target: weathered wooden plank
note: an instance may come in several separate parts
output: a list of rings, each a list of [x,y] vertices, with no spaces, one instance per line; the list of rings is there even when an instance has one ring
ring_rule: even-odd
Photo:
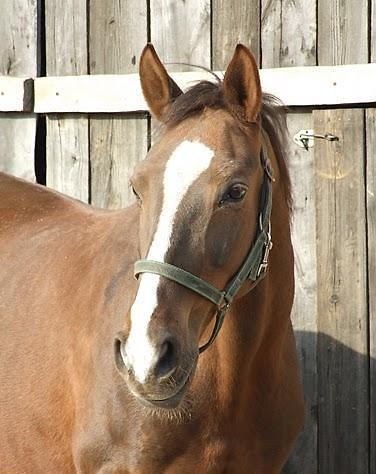
[[[136,115],[124,117],[116,114],[110,118],[100,115],[90,118],[90,155],[91,177],[91,201],[94,205],[113,208],[123,207],[132,201],[128,182],[135,163],[144,157],[147,150],[147,119]],[[135,73],[138,69],[138,61],[141,51],[147,40],[147,19],[146,2],[142,3],[136,0],[92,0],[89,5],[90,23],[89,51],[90,59],[90,74],[116,74]],[[138,19],[130,22],[131,18]]]
[[[307,106],[353,104],[376,103],[376,64],[365,64],[328,67],[306,67],[271,69],[264,69],[260,71],[261,80],[263,89],[279,97],[288,106]],[[103,75],[53,77],[39,78],[35,80],[35,111],[39,113],[63,112],[131,112],[146,111],[147,107],[142,94],[137,74],[121,75],[110,75]],[[183,90],[200,80],[213,80],[213,75],[203,72],[194,72],[170,73]],[[222,75],[220,70],[217,74]]]
[[[46,179],[47,185],[78,199],[88,202],[89,196],[89,158],[88,135],[88,120],[87,116],[55,115],[48,115],[47,120],[46,157]],[[48,75],[87,74],[87,49],[86,0],[68,0],[62,3],[58,0],[49,0],[45,5],[46,41],[46,70]]]
[[[319,133],[331,132],[340,138],[337,142],[316,141],[315,148],[317,207],[317,243],[318,319],[319,417],[319,472],[363,474],[368,472],[368,431],[369,425],[368,392],[367,324],[366,240],[364,168],[364,129],[363,110],[338,110],[314,111],[314,129]]]
[[[294,144],[292,136],[300,130],[312,127],[312,118],[309,111],[297,114],[290,114],[288,118],[290,154],[288,156],[288,164],[291,176],[293,197],[292,233],[295,261],[295,294],[292,318],[301,368],[305,399],[305,426],[283,471],[286,474],[314,474],[318,472],[317,455],[317,311],[316,241],[315,212],[316,199],[314,181],[314,154],[312,150],[307,151]],[[332,71],[328,70],[317,71],[316,66],[316,2],[305,0],[261,0],[261,55],[263,68],[279,68],[261,71],[263,89],[276,95],[287,105],[300,105],[327,101],[327,97],[331,99],[336,91],[333,85]],[[323,75],[316,83],[318,71]]]
[[[39,113],[48,113],[55,112],[62,113],[67,112],[114,113],[119,112],[146,111],[147,107],[142,95],[138,74],[120,75],[99,75],[64,76],[40,78],[35,81],[35,110]]]
[[[309,0],[262,0],[261,27],[262,67],[278,67],[312,65],[316,65],[316,2]]]
[[[35,118],[33,114],[5,113],[0,115],[0,171],[8,173],[31,181],[35,181],[34,166],[35,137]]]
[[[173,71],[198,71],[192,64],[210,69],[211,65],[210,20],[210,0],[187,0],[183,2],[175,2],[171,0],[150,0],[151,23],[150,28],[150,37],[158,53],[170,72]],[[153,137],[158,126],[152,118],[151,123],[151,142],[153,142]],[[202,70],[198,72],[202,74]]]
[[[356,63],[368,63],[368,4],[367,0],[318,0],[318,65],[334,65]]]
[[[369,315],[370,321],[369,325],[370,363],[370,474],[376,474],[376,293],[373,288],[376,288],[376,109],[368,109],[366,112],[366,158],[367,168],[366,172],[367,194],[368,256],[368,261]]]
[[[375,179],[376,173],[376,109],[367,109],[365,117],[366,123],[366,182],[367,200],[366,204],[367,210],[368,240],[367,238],[368,250],[368,271],[369,325],[369,353],[370,361],[369,363],[370,373],[369,387],[370,393],[369,399],[370,403],[370,474],[376,474],[376,302],[374,289],[376,284],[376,204],[375,200],[376,188],[376,183]],[[370,27],[369,60],[376,62],[376,0],[371,0],[369,10],[370,14],[369,23]]]
[[[316,261],[316,201],[314,151],[312,147],[307,151],[294,143],[292,137],[298,130],[312,127],[312,113],[292,113],[288,115],[288,125],[290,137],[289,143],[288,164],[291,178],[293,199],[292,234],[295,262],[295,296],[292,317],[300,362],[305,396],[305,427],[298,439],[293,452],[283,472],[291,474],[312,474],[317,473],[317,366],[317,284]]]
[[[47,127],[47,141],[46,148],[47,164],[46,183],[48,186],[84,202],[88,202],[89,195],[88,160],[88,122],[87,118],[64,114],[62,115],[52,115],[48,116]]]
[[[366,157],[367,169],[366,173],[367,193],[367,212],[368,234],[368,268],[369,330],[370,384],[370,474],[376,474],[376,294],[374,290],[376,287],[376,182],[376,108],[366,110]],[[371,0],[371,16],[370,20],[371,30],[371,37],[369,54],[371,61],[376,61],[376,0]]]
[[[4,112],[11,111],[9,112],[23,111],[32,111],[33,105],[33,80],[30,78],[26,79],[24,78],[4,76],[0,76],[0,112]]]
[[[133,202],[134,198],[129,185],[129,180],[135,165],[144,157],[147,150],[147,121],[145,117],[136,118],[129,116],[114,114],[110,120],[105,116],[97,115],[95,119],[96,123],[103,119],[103,125],[100,129],[100,123],[96,126],[97,134],[92,133],[90,147],[92,157],[101,154],[105,155],[105,160],[91,159],[92,185],[92,203],[98,207],[107,208],[121,208]]]
[[[365,236],[364,143],[364,115],[362,110],[315,112],[315,127],[322,131],[331,128],[341,141],[330,144],[315,143],[315,157],[317,161],[318,193],[320,200],[318,207],[318,238],[319,324],[319,467],[320,472],[337,472],[366,473],[369,468],[369,419],[368,394],[369,379],[367,345],[367,329],[368,325]],[[318,65],[334,65],[350,63],[366,63],[368,59],[368,2],[364,0],[318,0]],[[353,87],[358,88],[358,81],[354,80]]]
[[[237,43],[242,43],[251,49],[258,62],[260,57],[260,4],[259,0],[239,0],[235,2],[228,0],[211,0],[212,27],[212,69],[225,69],[231,59]]]
[[[93,112],[106,113],[147,111],[147,106],[142,93],[138,74],[131,74],[103,75],[93,75],[38,78],[35,82],[35,111],[40,113],[63,112]],[[213,80],[213,75],[208,72],[193,72],[171,73],[178,84],[184,89],[203,79]]]
[[[36,52],[37,38],[37,27],[36,23],[37,13],[37,6],[35,0],[2,0],[1,7],[3,13],[0,17],[0,75],[6,76],[35,77],[37,72],[37,56]],[[20,121],[17,115],[0,113],[0,170],[31,180],[35,180],[34,169],[34,153],[36,122],[34,114],[25,114]]]
[[[158,53],[163,59],[164,63],[187,63],[210,68],[211,64],[210,29],[210,0],[186,0],[183,2],[175,2],[171,0],[150,0],[151,23],[150,28],[151,36],[151,40],[154,44]],[[168,69],[177,71],[192,70],[190,66],[172,65]]]

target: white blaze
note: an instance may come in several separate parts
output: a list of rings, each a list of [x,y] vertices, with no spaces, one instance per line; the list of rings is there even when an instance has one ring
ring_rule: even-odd
[[[166,254],[169,250],[174,220],[177,210],[188,189],[209,166],[214,154],[213,150],[200,142],[184,141],[178,145],[167,162],[163,179],[163,198],[162,209],[152,243],[146,258],[163,262]],[[124,356],[133,368],[135,375],[139,382],[143,383],[148,375],[149,368],[153,366],[155,360],[158,356],[148,335],[148,328],[154,311],[158,304],[157,291],[160,279],[158,275],[145,273],[140,276],[140,285],[135,300],[131,309],[131,328],[127,342]]]

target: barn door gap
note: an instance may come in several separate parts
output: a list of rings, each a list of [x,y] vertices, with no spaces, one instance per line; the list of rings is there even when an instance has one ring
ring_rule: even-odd
[[[36,118],[36,130],[34,154],[34,169],[36,182],[40,184],[46,185],[46,117],[42,115],[38,115]],[[37,77],[46,77],[46,49],[45,26],[45,0],[38,0],[37,7]]]
[[[149,151],[152,145],[152,125],[151,116],[149,113],[147,116],[147,150]]]
[[[363,109],[363,145],[364,153],[363,158],[364,166],[363,171],[364,187],[365,191],[364,195],[365,221],[365,258],[366,262],[365,264],[367,269],[365,282],[367,320],[366,329],[366,334],[368,362],[367,370],[368,372],[368,377],[367,398],[369,410],[368,443],[368,461],[370,468],[370,474],[373,461],[373,444],[372,421],[374,418],[372,414],[373,407],[372,386],[373,377],[372,372],[373,366],[371,348],[372,343],[371,338],[371,323],[372,307],[370,299],[370,251],[369,245],[373,238],[370,234],[369,211],[368,192],[369,188],[368,175],[369,163],[368,161],[371,156],[368,144],[368,133],[369,133],[367,117],[367,109]]]
[[[376,8],[376,4],[372,4],[374,3],[370,0],[368,2],[368,7],[367,16],[368,20],[367,25],[367,40],[368,62],[371,63],[374,59],[373,57],[374,47],[372,43],[373,37],[373,9],[373,5],[375,5],[375,9]]]
[[[151,10],[150,1],[152,0],[147,0],[146,4],[146,8],[147,20],[146,18],[147,24],[147,42],[151,42]]]
[[[92,204],[92,171],[91,150],[91,128],[92,124],[90,115],[88,115],[87,118],[88,122],[87,133],[87,144],[89,152],[88,155],[88,176],[87,174],[88,191],[87,200],[88,204]]]
[[[87,116],[87,142],[88,158],[87,185],[87,200],[88,204],[92,204],[92,172],[91,149],[91,129],[92,123],[90,113]],[[86,41],[87,63],[86,62],[87,70],[87,74],[91,75],[91,54],[90,39],[91,17],[90,0],[86,0]]]
[[[90,0],[86,0],[86,41],[87,61],[87,74],[91,75],[90,55]]]
[[[46,185],[46,117],[42,115],[38,115],[36,121],[36,135],[35,140],[34,163],[34,169],[36,180],[38,184]]]

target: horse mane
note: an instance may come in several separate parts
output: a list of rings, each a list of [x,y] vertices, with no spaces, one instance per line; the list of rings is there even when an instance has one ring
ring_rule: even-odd
[[[171,128],[181,123],[186,119],[201,114],[206,108],[221,109],[231,112],[225,100],[223,90],[223,82],[215,76],[217,82],[201,81],[176,98],[171,105],[163,120],[164,124],[167,128]],[[287,109],[278,98],[271,94],[263,93],[261,115],[261,125],[269,137],[273,149],[278,161],[287,203],[290,209],[292,200],[291,195],[291,183],[286,161],[287,126],[286,121],[286,115]]]

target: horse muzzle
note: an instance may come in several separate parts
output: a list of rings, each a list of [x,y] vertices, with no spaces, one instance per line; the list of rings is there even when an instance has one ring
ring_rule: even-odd
[[[126,352],[126,339],[123,333],[119,332],[115,338],[114,348],[115,354],[115,364],[120,374],[125,381],[129,390],[141,403],[150,407],[156,407],[168,409],[173,409],[178,407],[183,399],[190,385],[196,366],[198,354],[183,354],[177,341],[171,337],[166,337],[159,345],[159,349],[157,355],[144,380],[138,380]]]

